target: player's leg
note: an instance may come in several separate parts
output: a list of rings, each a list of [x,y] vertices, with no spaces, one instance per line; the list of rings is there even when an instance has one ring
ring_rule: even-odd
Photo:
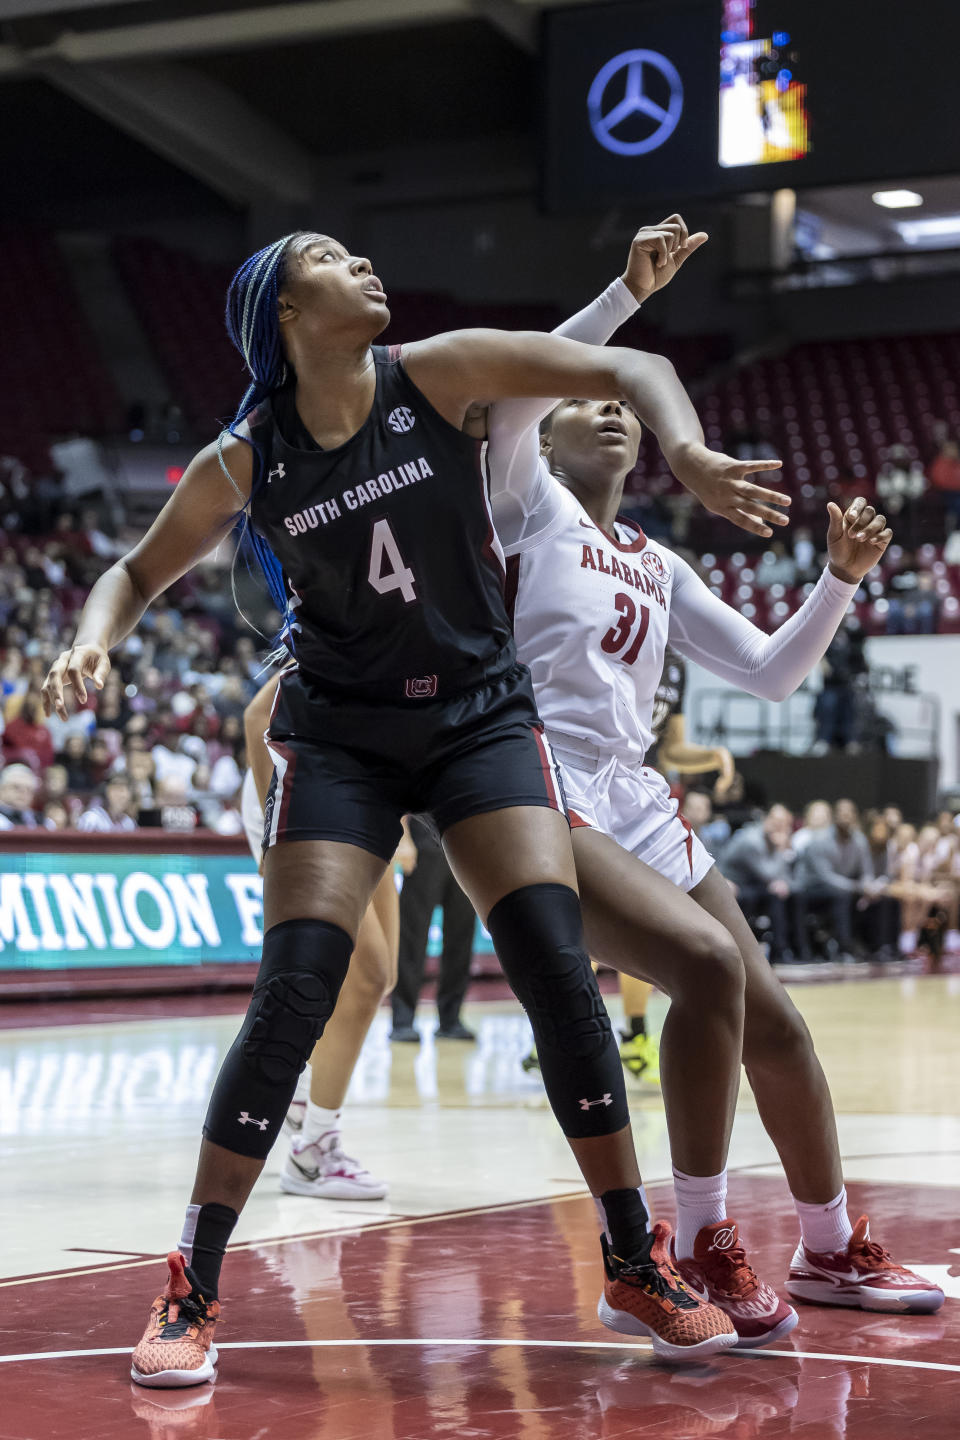
[[[322,841],[302,841],[270,848],[264,861],[264,952],[244,1026],[222,1066],[208,1110],[192,1204],[216,1203],[239,1210],[247,1199],[281,1125],[298,1077],[333,1011],[346,974],[361,920],[387,864],[381,857],[356,846]]]
[[[727,929],[739,945],[746,973],[743,1061],[763,1124],[778,1150],[799,1217],[802,1237],[792,1263],[787,1288],[792,1297],[881,1310],[935,1310],[943,1303],[943,1291],[898,1266],[881,1246],[870,1244],[864,1217],[853,1227],[849,1221],[834,1111],[829,1088],[806,1025],[763,954],[725,880],[713,869],[692,893],[694,900]]]
[[[381,1004],[392,987],[395,974],[395,959],[378,915],[391,896],[397,895],[389,869],[381,880],[361,922],[348,971],[333,1014],[311,1056],[310,1092],[301,1132],[293,1138],[279,1180],[285,1192],[331,1199],[383,1199],[389,1187],[344,1152],[341,1137],[342,1107],[367,1034]]]
[[[604,1227],[605,1284],[598,1310],[602,1322],[615,1330],[651,1335],[657,1354],[673,1358],[700,1356],[737,1342],[729,1320],[679,1287],[666,1250],[668,1226],[649,1227],[649,1213],[642,1190],[616,1042],[584,945],[575,869],[566,818],[554,810],[527,805],[475,815],[444,828],[444,845],[455,875],[489,930],[506,976],[528,1014],[533,1029],[548,1099],[600,1211]]]
[[[657,983],[671,999],[661,1038],[661,1059],[673,1162],[684,1172],[703,1175],[717,1174],[724,1167],[738,1089],[743,1020],[743,967],[735,943],[721,925],[709,921],[684,893],[601,832],[583,826],[572,833],[587,944],[593,958]],[[690,1045],[695,1045],[696,1064],[690,1063]]]
[[[211,1339],[219,1314],[219,1275],[226,1247],[241,1210],[280,1131],[299,1076],[333,1013],[363,916],[401,836],[398,810],[369,779],[364,759],[342,750],[290,741],[277,748],[280,759],[266,809],[263,952],[251,1000],[239,1034],[224,1059],[208,1106],[195,1183],[178,1251],[171,1253],[167,1286],[152,1308],[147,1330],[133,1354],[132,1379],[144,1385],[173,1388],[212,1379],[216,1351]],[[356,838],[357,844],[327,837],[340,833]],[[323,829],[317,834],[317,816],[323,816]]]
[[[394,867],[391,867],[384,875],[376,889],[371,903],[381,927],[387,948],[388,962],[388,970],[386,980],[386,994],[391,993],[397,980],[399,932],[399,897],[394,877]]]
[[[627,811],[634,819],[637,842],[675,879],[669,880],[597,830],[575,829],[574,844],[590,953],[622,970],[639,971],[663,989],[671,1001],[661,1038],[664,1099],[671,1142],[678,1221],[675,1246],[678,1268],[689,1286],[724,1310],[737,1329],[740,1345],[753,1346],[775,1343],[797,1325],[797,1315],[754,1273],[727,1209],[727,1153],[739,1080],[742,1039],[744,970],[736,942],[721,924],[703,925],[704,913],[679,886],[702,876],[711,863],[704,850],[656,795],[637,793]],[[636,777],[622,776],[618,789],[632,792]],[[623,809],[631,795],[617,796]]]
[[[659,1051],[656,1040],[649,1034],[647,1026],[647,1010],[650,996],[654,987],[649,982],[621,972],[619,979],[619,984],[624,1017],[624,1026],[621,1034],[620,1055],[622,1061],[630,1073],[648,1083],[660,1084]]]

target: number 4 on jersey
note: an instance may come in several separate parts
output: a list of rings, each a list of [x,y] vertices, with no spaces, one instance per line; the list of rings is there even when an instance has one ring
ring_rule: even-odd
[[[399,589],[406,604],[416,601],[415,578],[412,570],[404,564],[396,539],[387,519],[381,518],[375,522],[373,529],[368,579],[372,587],[382,595]]]

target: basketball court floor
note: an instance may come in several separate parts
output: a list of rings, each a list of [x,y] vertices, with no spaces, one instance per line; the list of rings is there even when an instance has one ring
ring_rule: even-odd
[[[960,1426],[960,975],[801,985],[794,992],[818,1043],[833,1088],[853,1214],[870,1213],[874,1234],[903,1261],[943,1286],[949,1298],[936,1316],[901,1316],[805,1307],[797,1331],[773,1350],[726,1355],[710,1365],[668,1367],[655,1363],[647,1346],[603,1330],[594,1313],[601,1279],[594,1210],[544,1100],[538,1077],[521,1072],[530,1032],[512,1001],[475,1003],[464,1017],[479,1031],[478,1045],[389,1046],[387,1012],[378,1017],[353,1084],[345,1127],[345,1147],[391,1183],[385,1202],[330,1202],[283,1195],[277,1185],[282,1139],[243,1217],[225,1267],[218,1382],[187,1391],[148,1391],[130,1384],[128,1357],[164,1278],[163,1256],[179,1234],[207,1091],[243,1008],[240,997],[5,1008],[0,1031],[0,1440],[455,1440],[603,1440],[631,1436],[899,1440],[948,1440]],[[744,1085],[731,1154],[731,1208],[758,1269],[780,1290],[797,1235],[789,1196]],[[673,1219],[665,1125],[658,1095],[631,1086],[637,1146],[657,1214]]]

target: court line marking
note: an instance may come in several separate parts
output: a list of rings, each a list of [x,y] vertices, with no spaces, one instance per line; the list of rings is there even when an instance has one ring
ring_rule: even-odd
[[[545,1204],[564,1203],[589,1198],[589,1192],[583,1188],[567,1192],[456,1210],[433,1212],[423,1215],[374,1220],[351,1227],[339,1226],[238,1243],[230,1246],[230,1253],[246,1252],[317,1239],[324,1239],[461,1218],[516,1210]],[[164,1251],[142,1259],[112,1262],[104,1265],[52,1271],[0,1280],[0,1289],[66,1279],[112,1273],[154,1265],[164,1261],[168,1252]],[[648,1189],[672,1185],[672,1176],[648,1178],[645,1183]],[[858,1184],[893,1185],[903,1182],[853,1182]],[[762,1176],[756,1178],[773,1179],[777,1177]],[[358,1222],[363,1220],[362,1214],[357,1214]],[[748,1170],[755,1167],[747,1166],[741,1170]]]
[[[492,1338],[455,1339],[424,1338],[288,1340],[225,1342],[217,1346],[218,1350],[261,1350],[311,1348],[401,1348],[424,1347],[467,1348],[551,1348],[629,1351],[643,1350],[653,1352],[649,1341],[611,1342],[579,1340],[496,1339]],[[756,1349],[745,1348],[726,1352],[729,1358],[740,1356],[775,1356],[797,1359],[812,1359],[955,1373],[960,1373],[960,1364],[860,1355],[763,1348]],[[43,1360],[129,1356],[132,1348],[126,1347],[0,1355],[0,1363],[18,1363]]]
[[[230,1246],[230,1253],[246,1252],[317,1239],[344,1237],[370,1231],[440,1222],[447,1220],[508,1211],[557,1202],[567,1202],[589,1198],[589,1191],[582,1189],[577,1191],[449,1211],[432,1212],[421,1216],[410,1216],[358,1224],[352,1227],[338,1227],[294,1233],[285,1236],[242,1242]],[[157,1264],[164,1261],[168,1252],[164,1251],[145,1259],[16,1277],[0,1281],[0,1289],[49,1281],[111,1273]],[[669,1183],[664,1180],[647,1182],[651,1185]]]

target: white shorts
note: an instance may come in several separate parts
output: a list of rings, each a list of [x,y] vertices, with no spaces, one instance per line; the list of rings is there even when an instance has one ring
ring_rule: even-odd
[[[241,817],[244,829],[252,855],[258,866],[262,862],[263,855],[264,814],[259,800],[252,769],[248,768],[245,773],[241,790]]]
[[[668,784],[657,771],[609,757],[590,744],[554,732],[549,734],[550,744],[561,769],[571,826],[594,828],[612,837],[618,844],[685,892],[697,886],[714,864],[714,859],[678,812],[678,802],[671,797]]]

